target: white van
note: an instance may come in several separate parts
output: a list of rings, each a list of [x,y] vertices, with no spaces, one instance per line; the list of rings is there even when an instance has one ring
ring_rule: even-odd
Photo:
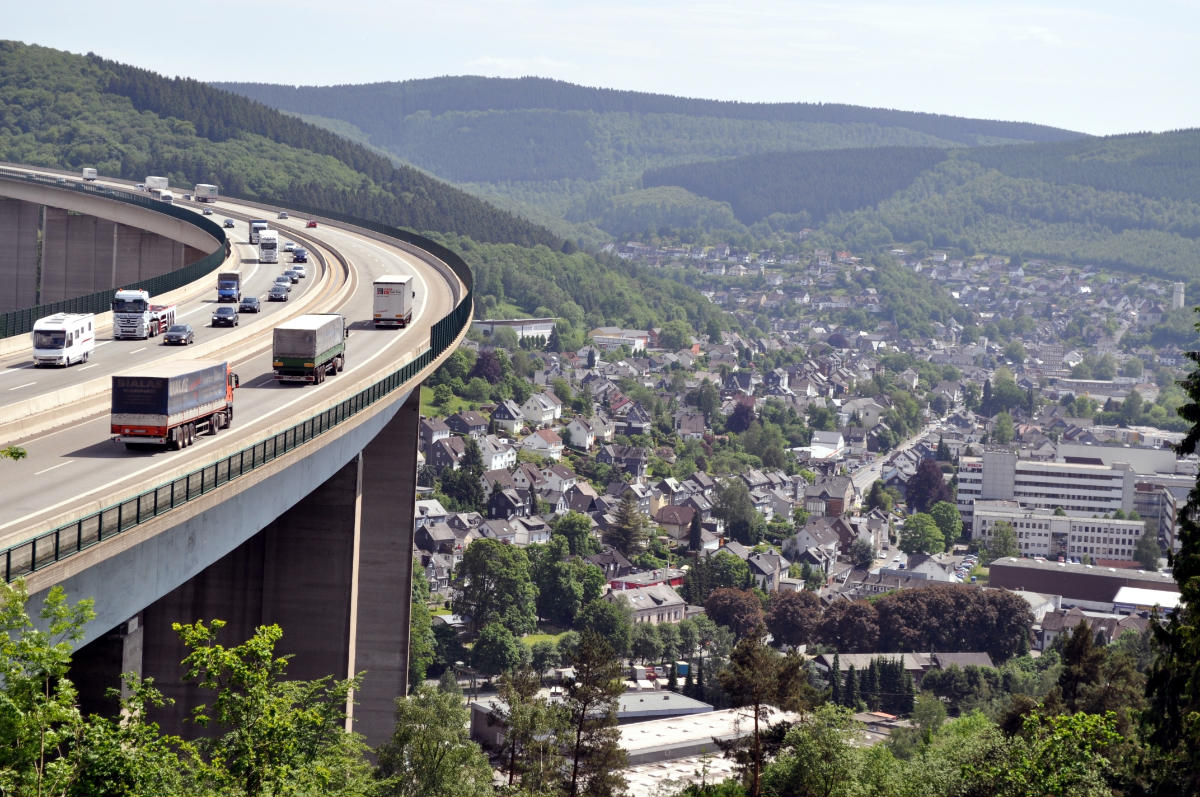
[[[59,313],[36,321],[32,332],[33,356],[35,366],[48,365],[68,366],[75,362],[87,362],[95,347],[95,314],[75,314]]]

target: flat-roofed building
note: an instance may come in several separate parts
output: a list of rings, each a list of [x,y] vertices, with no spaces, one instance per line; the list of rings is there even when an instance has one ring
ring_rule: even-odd
[[[1146,530],[1144,521],[1096,517],[1074,517],[1067,515],[1056,515],[1052,510],[1023,507],[1018,501],[976,500],[973,506],[971,537],[975,540],[990,544],[997,523],[1006,522],[1013,528],[1018,548],[1022,556],[1065,557],[1134,561],[1135,546]]]
[[[1112,611],[1118,591],[1123,587],[1157,590],[1167,593],[1178,593],[1178,585],[1169,574],[1113,567],[1054,562],[1034,559],[1007,557],[993,561],[989,567],[989,583],[991,587],[1015,590],[1024,590],[1050,595],[1060,595],[1063,608],[1075,606],[1085,609],[1108,612]]]

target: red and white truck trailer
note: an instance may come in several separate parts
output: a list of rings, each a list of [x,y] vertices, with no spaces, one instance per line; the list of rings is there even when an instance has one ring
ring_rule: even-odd
[[[124,443],[129,448],[151,445],[178,449],[191,445],[198,431],[212,434],[232,424],[234,392],[240,381],[227,361],[184,359],[168,359],[151,364],[132,372],[112,376],[111,431],[115,441]]]

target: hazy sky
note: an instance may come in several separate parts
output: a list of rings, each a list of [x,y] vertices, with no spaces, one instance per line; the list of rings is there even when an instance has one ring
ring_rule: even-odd
[[[1200,126],[1200,0],[1048,0],[1004,3],[969,0],[910,2],[760,0],[458,0],[371,2],[364,0],[209,0],[205,2],[43,0],[14,3],[4,11],[0,37],[81,53],[88,52],[162,73],[200,79],[321,85],[391,81],[444,75],[541,76],[592,86],[741,101],[830,102],[1042,123],[1095,134],[1164,130]]]

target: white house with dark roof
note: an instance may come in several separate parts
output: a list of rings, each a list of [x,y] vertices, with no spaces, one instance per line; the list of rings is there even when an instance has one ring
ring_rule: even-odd
[[[561,419],[562,409],[562,402],[550,391],[532,394],[521,406],[522,414],[530,424],[536,427],[544,427],[552,425]]]
[[[609,591],[603,598],[610,601],[626,600],[633,609],[633,622],[656,625],[662,623],[677,623],[686,617],[686,603],[673,588],[665,584],[657,584],[650,586],[632,589]]]

